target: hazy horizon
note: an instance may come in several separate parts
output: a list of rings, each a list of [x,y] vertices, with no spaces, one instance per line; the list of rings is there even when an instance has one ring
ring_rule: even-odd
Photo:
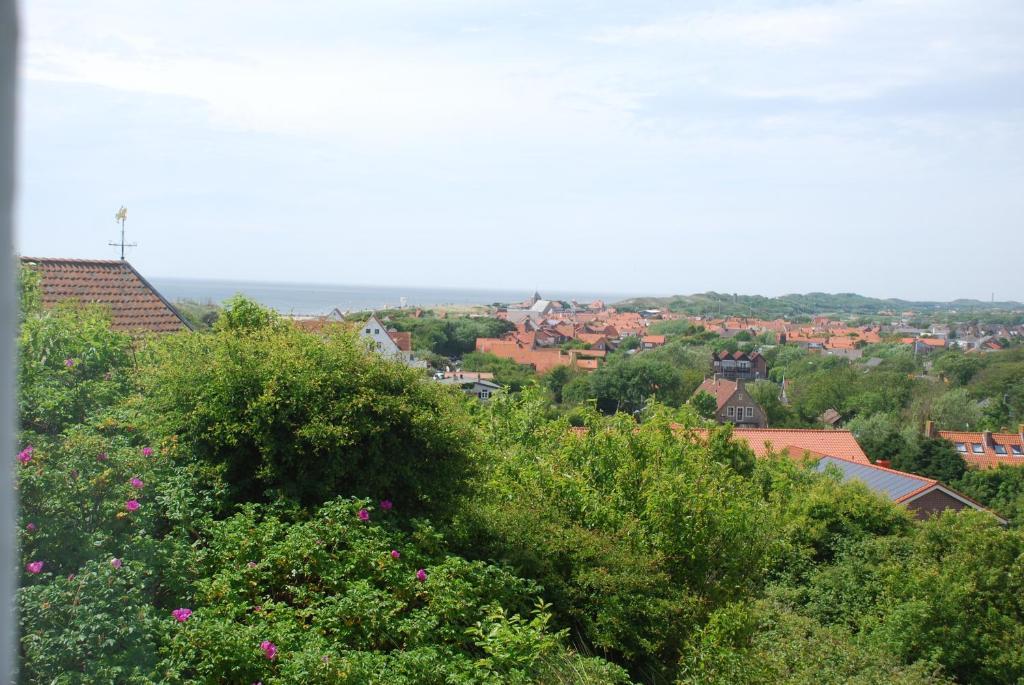
[[[1020,247],[1024,220],[1024,4],[1010,0],[865,0],[861,2],[789,1],[573,3],[382,0],[371,5],[345,6],[323,0],[247,3],[243,9],[218,3],[38,0],[23,4],[17,249],[28,256],[116,258],[117,207],[128,206],[128,258],[146,277],[534,292],[603,292],[659,296],[711,291],[766,295],[821,292],[921,301],[1024,300]]]

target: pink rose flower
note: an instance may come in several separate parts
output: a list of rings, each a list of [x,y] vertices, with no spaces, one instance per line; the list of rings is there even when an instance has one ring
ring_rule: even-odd
[[[129,512],[133,512],[139,509],[141,505],[136,499],[132,499],[125,502],[125,507]]]
[[[133,477],[130,481],[131,487],[135,489],[142,489],[144,486],[144,482],[137,477]]]
[[[399,551],[395,550],[391,550],[390,555],[393,559],[399,559],[401,555]]]
[[[260,645],[260,649],[264,652],[264,654],[268,660],[275,660],[277,653],[277,646],[273,643],[265,639]]]
[[[172,616],[176,619],[177,622],[184,622],[188,620],[192,614],[192,610],[185,608],[178,608],[171,612]]]
[[[427,574],[425,570],[421,568],[417,570],[415,576],[419,582],[424,582],[427,578]]]
[[[120,558],[112,558],[110,562],[111,566],[115,569],[120,569],[123,563]]]
[[[368,521],[370,517],[369,513],[366,508],[361,508],[358,513],[358,518],[362,521]]]
[[[380,501],[380,508],[385,511],[389,511],[393,508],[393,504],[391,500],[385,499]]]
[[[141,452],[143,456],[148,457],[152,456],[154,454],[154,450],[151,447],[147,446],[142,448]]]
[[[36,523],[31,522],[26,525],[26,530],[28,533],[32,533],[36,532],[37,528],[37,527]]]
[[[26,564],[26,571],[31,574],[38,574],[43,570],[44,566],[44,561],[34,561]]]
[[[33,446],[29,443],[18,455],[18,460],[23,464],[27,464],[31,461],[33,456],[34,450]]]

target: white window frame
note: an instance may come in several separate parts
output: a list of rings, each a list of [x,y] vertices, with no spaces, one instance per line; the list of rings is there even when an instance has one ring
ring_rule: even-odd
[[[727,417],[732,418],[736,417],[735,416],[735,410],[736,408],[732,406],[728,406],[727,409],[726,413]]]
[[[748,418],[752,418],[754,413],[753,408],[752,406],[747,406],[745,412],[745,417]]]

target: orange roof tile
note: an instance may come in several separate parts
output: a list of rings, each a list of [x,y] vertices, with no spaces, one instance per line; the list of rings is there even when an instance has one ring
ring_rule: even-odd
[[[51,307],[61,301],[75,300],[83,304],[98,304],[108,307],[112,317],[111,329],[124,331],[168,333],[191,329],[183,318],[128,262],[120,260],[90,260],[22,257],[20,263],[41,273],[42,302],[45,307]]]
[[[850,431],[844,430],[735,428],[733,432],[734,438],[745,440],[757,456],[762,457],[770,451],[780,452],[784,451],[792,457],[799,451],[801,457],[805,450],[813,455],[821,455],[842,458],[861,463],[871,463]]]
[[[1014,455],[1014,446],[1024,454],[1024,438],[1021,434],[1005,433],[990,433],[991,443],[987,442],[984,433],[980,432],[946,431],[937,431],[940,437],[954,444],[963,444],[966,451],[958,451],[968,465],[983,469],[995,468],[1001,464],[1017,466],[1024,465],[1024,455]],[[1006,454],[1000,454],[995,451],[997,446],[1004,448]],[[975,445],[980,445],[982,452],[975,453]]]

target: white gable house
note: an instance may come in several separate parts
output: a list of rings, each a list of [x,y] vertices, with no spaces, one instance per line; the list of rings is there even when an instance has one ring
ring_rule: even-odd
[[[413,353],[411,347],[411,335],[407,332],[403,333],[387,329],[375,316],[371,316],[369,320],[360,328],[359,334],[361,338],[370,340],[377,351],[386,357],[398,360],[413,368],[426,368],[427,364],[425,360],[418,359]]]

